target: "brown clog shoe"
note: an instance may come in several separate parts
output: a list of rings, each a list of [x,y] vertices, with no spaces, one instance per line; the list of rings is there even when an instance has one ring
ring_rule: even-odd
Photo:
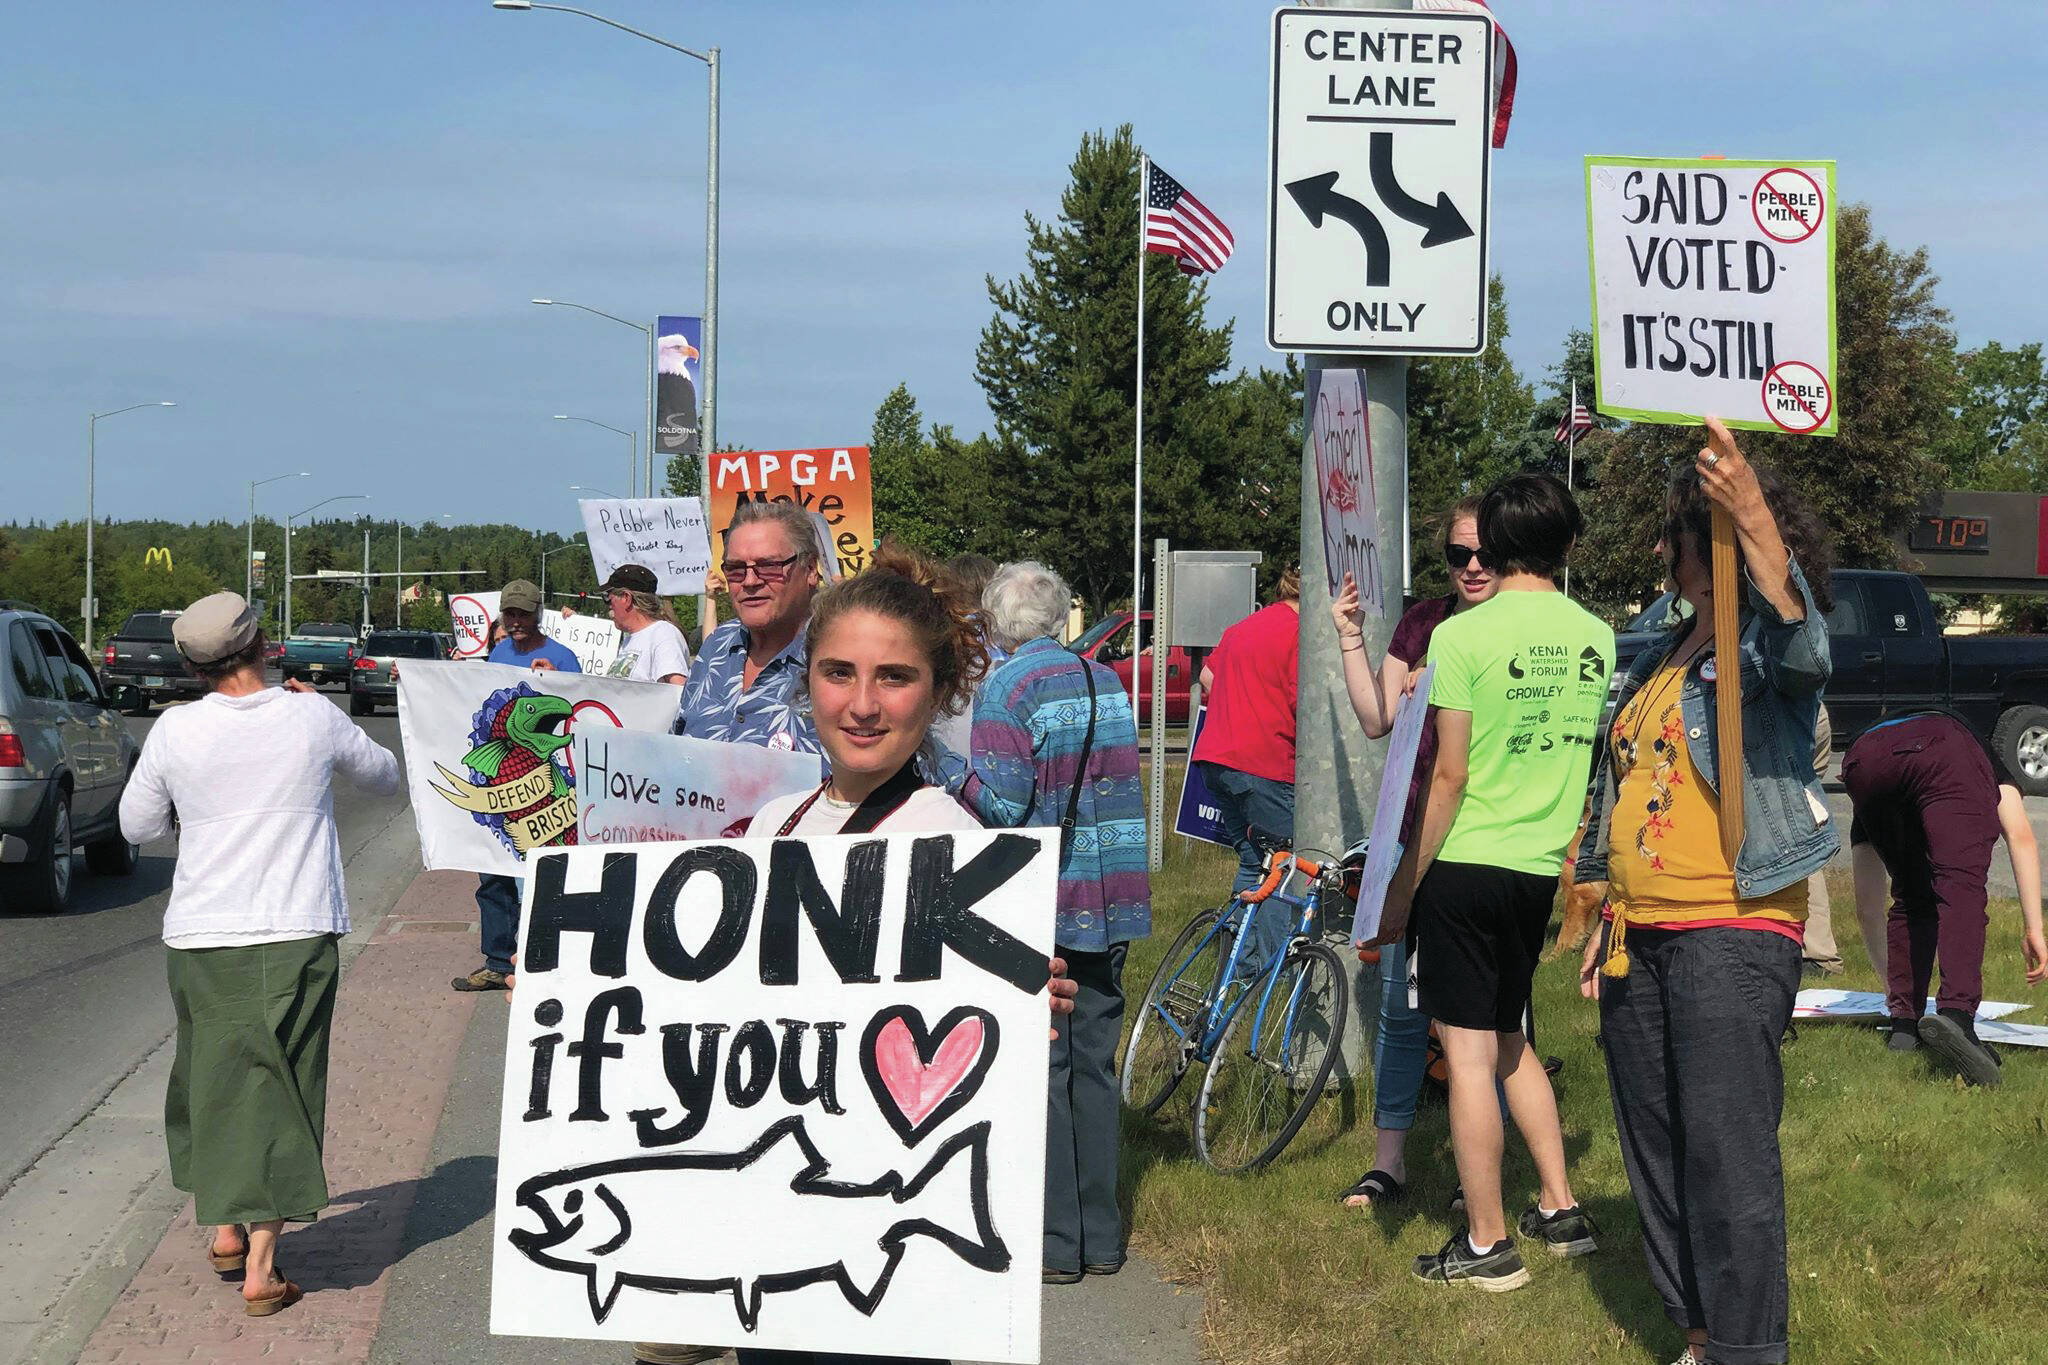
[[[287,1279],[279,1290],[271,1294],[252,1298],[245,1298],[245,1312],[248,1316],[257,1317],[273,1315],[298,1302],[304,1297],[301,1287]]]

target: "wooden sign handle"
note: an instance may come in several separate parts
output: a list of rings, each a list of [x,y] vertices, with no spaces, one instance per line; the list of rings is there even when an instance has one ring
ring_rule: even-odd
[[[1719,795],[1719,827],[1723,846],[1732,868],[1741,847],[1744,829],[1743,778],[1743,752],[1738,610],[1740,603],[1735,533],[1731,517],[1720,507],[1713,508],[1711,524],[1711,564],[1713,599],[1713,641],[1716,667],[1717,735],[1716,743]]]

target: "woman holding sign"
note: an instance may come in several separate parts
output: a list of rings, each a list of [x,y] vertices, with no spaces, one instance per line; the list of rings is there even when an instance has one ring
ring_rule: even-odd
[[[1581,993],[1598,1000],[1620,1145],[1638,1207],[1651,1276],[1672,1320],[1687,1333],[1690,1358],[1732,1365],[1771,1365],[1788,1360],[1788,1298],[1783,1177],[1777,1133],[1784,1096],[1778,1049],[1799,987],[1807,876],[1827,863],[1839,846],[1810,763],[1820,695],[1831,670],[1827,634],[1829,552],[1819,523],[1800,499],[1745,459],[1725,425],[1708,418],[1708,444],[1670,484],[1659,552],[1693,616],[1639,656],[1620,682],[1611,730],[1599,745],[1592,807],[1578,865],[1581,882],[1608,881],[1608,929],[1589,943],[1581,967]],[[1725,848],[1720,832],[1717,677],[1724,666],[1740,668],[1743,732],[1739,788],[1747,818],[1739,849]],[[1716,654],[1710,524],[1717,508],[1733,522],[1744,590],[1738,651]]]
[[[751,820],[750,837],[977,830],[982,826],[952,797],[920,776],[919,754],[927,749],[933,722],[968,702],[987,662],[973,603],[956,593],[929,560],[885,543],[867,572],[835,583],[818,595],[805,636],[810,711],[832,776],[812,793],[771,799]],[[911,1365],[891,1358],[741,1348],[740,1365],[805,1365],[826,1360],[884,1365]],[[1065,964],[1056,958],[1050,964],[1053,1013],[1072,1011],[1075,983],[1064,980]]]

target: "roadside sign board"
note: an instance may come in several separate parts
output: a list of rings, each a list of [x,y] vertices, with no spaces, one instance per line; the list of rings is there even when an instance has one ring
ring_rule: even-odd
[[[1485,348],[1493,42],[1491,20],[1484,14],[1286,7],[1275,11],[1271,76],[1268,216],[1267,341],[1274,350],[1387,355],[1476,354]]]
[[[1733,428],[1830,436],[1838,431],[1834,162],[1588,156],[1586,170],[1598,410],[1608,415],[1638,421],[1693,425],[1713,413]]]

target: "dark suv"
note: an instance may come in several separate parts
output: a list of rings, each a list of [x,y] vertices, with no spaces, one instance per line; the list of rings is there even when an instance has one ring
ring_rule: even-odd
[[[373,714],[379,702],[395,704],[399,662],[407,660],[439,660],[446,657],[440,636],[428,631],[393,630],[371,632],[347,675],[351,715],[359,717]]]
[[[151,703],[172,699],[194,699],[204,694],[204,685],[191,671],[173,641],[173,625],[181,614],[177,611],[147,611],[132,613],[105,646],[99,668],[106,683],[127,683],[137,690],[139,701],[132,713],[147,714]]]

